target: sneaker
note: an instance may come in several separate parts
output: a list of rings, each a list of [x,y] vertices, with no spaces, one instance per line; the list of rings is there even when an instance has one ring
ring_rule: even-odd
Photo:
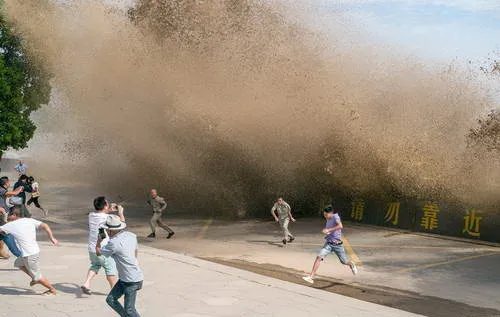
[[[295,239],[295,237],[290,237],[288,242],[290,243],[294,241]]]
[[[350,266],[351,270],[354,276],[355,275],[356,275],[358,271],[356,266],[355,263],[352,263]]]
[[[174,232],[170,232],[166,238],[166,239],[170,239],[175,233]]]
[[[81,288],[82,293],[86,294],[87,295],[91,295],[92,293],[90,289],[82,285],[80,288]]]
[[[315,283],[314,282],[313,278],[310,276],[306,276],[302,277],[303,280],[311,284]]]
[[[282,241],[285,246],[287,244],[287,240],[285,239],[282,240]]]
[[[57,291],[53,288],[53,289],[48,290],[41,294],[44,296],[53,296],[57,295]]]
[[[147,236],[149,238],[155,238],[156,237],[155,233],[152,233]]]

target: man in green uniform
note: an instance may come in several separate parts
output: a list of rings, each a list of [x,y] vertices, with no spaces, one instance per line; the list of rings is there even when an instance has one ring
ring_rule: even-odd
[[[292,242],[295,238],[288,229],[289,221],[295,222],[296,221],[292,215],[290,205],[284,201],[282,197],[278,197],[277,201],[274,205],[271,210],[271,214],[272,214],[276,222],[279,222],[281,230],[282,230],[284,237],[282,241],[284,245],[288,242]]]
[[[153,208],[153,215],[150,221],[151,229],[152,233],[147,237],[152,238],[156,237],[155,231],[157,226],[159,226],[168,232],[167,239],[170,239],[174,235],[174,231],[165,224],[163,223],[161,219],[163,211],[166,209],[167,205],[164,198],[160,197],[157,193],[157,189],[150,189],[150,199],[146,202]]]

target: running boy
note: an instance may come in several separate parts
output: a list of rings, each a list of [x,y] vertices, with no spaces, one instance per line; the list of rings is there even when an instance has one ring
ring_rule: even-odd
[[[310,275],[303,277],[303,279],[309,283],[314,283],[314,278],[322,260],[323,261],[332,251],[336,254],[342,264],[349,266],[353,274],[356,275],[357,269],[356,264],[348,259],[341,239],[343,226],[339,215],[333,208],[332,206],[329,206],[324,209],[324,216],[326,220],[326,225],[322,232],[326,235],[325,238],[326,242],[316,258]]]

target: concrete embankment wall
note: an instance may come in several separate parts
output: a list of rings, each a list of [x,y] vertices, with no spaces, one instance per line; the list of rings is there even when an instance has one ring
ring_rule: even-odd
[[[436,234],[494,242],[500,242],[500,208],[461,205],[428,201],[405,200],[381,201],[359,198],[352,198],[348,199],[333,200],[334,207],[340,211],[343,220],[347,220],[367,224],[411,230]]]

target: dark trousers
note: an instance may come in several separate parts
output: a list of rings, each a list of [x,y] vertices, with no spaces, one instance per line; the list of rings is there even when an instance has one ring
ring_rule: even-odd
[[[11,234],[7,234],[3,233],[1,234],[0,235],[0,240],[2,240],[14,256],[19,257],[21,256],[21,252],[17,246],[17,245],[14,238]]]
[[[28,206],[32,204],[30,203],[34,203],[36,207],[40,209],[42,208],[39,202],[39,197],[32,197],[28,200],[27,204]]]
[[[117,312],[120,316],[125,317],[140,317],[139,313],[136,311],[135,307],[136,297],[137,291],[141,289],[143,282],[126,282],[119,280],[112,289],[108,296],[107,295],[106,301],[111,308]],[[118,300],[118,299],[124,296],[124,306],[122,306]]]

